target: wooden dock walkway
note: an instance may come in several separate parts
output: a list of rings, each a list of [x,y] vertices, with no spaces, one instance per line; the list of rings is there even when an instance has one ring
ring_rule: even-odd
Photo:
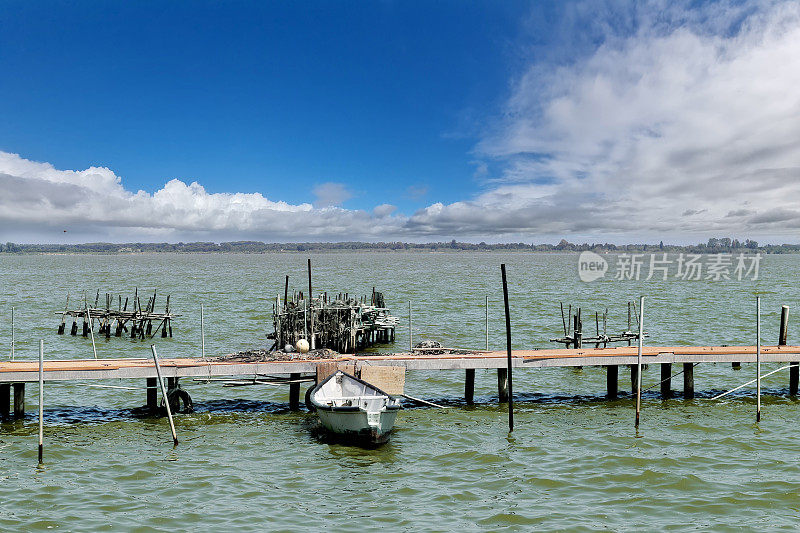
[[[506,351],[477,351],[469,353],[423,355],[404,353],[381,355],[362,354],[346,355],[333,359],[298,359],[287,361],[246,362],[205,360],[198,358],[160,358],[163,376],[168,377],[240,376],[258,374],[278,375],[300,373],[314,373],[318,364],[332,362],[362,366],[402,366],[409,370],[453,370],[506,368]],[[514,368],[636,365],[637,346],[623,347],[566,349],[516,350],[511,353]],[[152,359],[127,358],[123,359],[102,359],[50,360],[44,362],[44,380],[51,381],[157,377]],[[756,361],[756,346],[697,346],[673,347],[643,347],[644,364],[677,363],[747,363]],[[17,360],[0,362],[0,382],[38,382],[38,361]],[[761,346],[761,362],[791,362],[800,360],[800,346]]]

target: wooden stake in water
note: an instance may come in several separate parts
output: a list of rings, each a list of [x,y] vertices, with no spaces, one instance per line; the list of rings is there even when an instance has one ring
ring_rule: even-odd
[[[178,446],[178,441],[167,392],[163,381],[155,345],[151,345],[151,348],[158,381],[166,409],[171,431],[173,437],[174,445]]]
[[[38,460],[39,464],[43,464],[43,388],[44,384],[43,373],[43,340],[40,339],[39,352],[39,412],[38,423],[39,421]]]
[[[201,324],[201,354],[202,359],[205,359],[205,351],[204,328],[204,306],[201,302],[201,314],[200,318]]]
[[[761,330],[760,323],[761,319],[760,296],[757,296],[756,300],[757,308],[756,340],[757,370],[757,415],[756,420],[760,423],[761,415],[761,345]]]
[[[489,351],[489,298],[487,294],[486,298],[485,315],[486,313],[485,322],[486,326],[485,330],[486,336],[486,351]]]
[[[412,317],[412,304],[410,300],[408,305],[409,311],[409,353],[413,353],[413,333],[412,324],[413,326]]]
[[[511,326],[510,321],[509,300],[508,295],[506,271],[506,264],[501,264],[502,281],[504,298],[506,330],[507,352],[507,370],[508,392],[508,414],[509,432],[513,432],[514,427],[513,410],[513,393],[512,370]]]
[[[636,408],[635,427],[638,428],[640,420],[641,400],[642,368],[642,355],[643,333],[643,307],[644,297],[640,296],[639,317],[639,329],[638,340],[637,363],[637,391]]]

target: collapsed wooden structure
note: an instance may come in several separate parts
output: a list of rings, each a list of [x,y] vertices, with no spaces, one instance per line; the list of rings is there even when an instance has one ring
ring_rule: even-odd
[[[274,332],[267,337],[275,340],[275,347],[282,349],[287,345],[296,346],[300,339],[306,339],[312,349],[326,348],[342,353],[353,353],[378,343],[394,342],[398,318],[391,315],[389,309],[385,307],[384,294],[373,289],[372,297],[355,298],[346,293],[329,298],[327,292],[316,298],[305,298],[302,292],[297,293],[282,302],[278,296],[273,306],[273,322]]]
[[[105,293],[105,306],[100,305],[100,291],[97,291],[94,305],[90,306],[84,295],[83,308],[69,310],[69,303],[70,295],[68,294],[65,309],[55,313],[62,316],[57,332],[60,336],[65,333],[67,317],[73,318],[70,333],[74,336],[78,335],[78,322],[82,321],[81,335],[85,337],[94,332],[94,325],[96,320],[99,326],[98,334],[109,338],[113,335],[119,338],[124,332],[134,339],[153,338],[160,330],[162,338],[173,337],[172,322],[178,315],[170,312],[170,294],[166,298],[165,309],[164,313],[156,313],[155,308],[157,295],[156,290],[148,299],[146,305],[142,306],[137,287],[129,310],[129,298],[125,297],[124,304],[121,294],[116,297],[109,293]],[[115,310],[113,303],[117,303]]]
[[[583,329],[582,310],[578,306],[573,313],[571,304],[568,308],[567,317],[565,317],[563,302],[561,306],[561,314],[564,336],[550,339],[550,342],[562,343],[567,348],[581,348],[585,345],[592,345],[596,348],[607,347],[609,343],[626,342],[628,346],[639,337],[638,332],[631,331],[632,326],[631,319],[632,302],[628,302],[627,329],[619,334],[607,334],[608,309],[606,308],[602,315],[595,311],[595,319],[596,331],[595,336],[585,336]],[[600,322],[602,318],[602,334],[600,330]],[[632,309],[636,312],[635,302]],[[638,315],[635,316],[638,323]],[[647,336],[646,332],[643,336]]]

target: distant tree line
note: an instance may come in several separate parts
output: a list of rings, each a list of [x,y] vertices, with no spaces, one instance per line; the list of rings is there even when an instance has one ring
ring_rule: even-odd
[[[23,253],[27,254],[46,253],[80,253],[103,254],[158,252],[187,253],[247,253],[376,250],[441,251],[512,251],[547,252],[577,252],[589,250],[597,252],[646,252],[691,253],[717,253],[758,252],[771,254],[800,252],[800,244],[760,245],[755,241],[748,239],[742,242],[732,238],[710,238],[708,242],[694,245],[672,245],[661,242],[657,244],[636,244],[618,245],[607,243],[572,243],[563,238],[558,244],[501,243],[497,244],[458,242],[454,240],[447,242],[415,243],[395,242],[345,242],[267,243],[255,241],[171,243],[127,243],[123,244],[107,243],[63,244],[18,244],[10,242],[0,245],[0,253]]]

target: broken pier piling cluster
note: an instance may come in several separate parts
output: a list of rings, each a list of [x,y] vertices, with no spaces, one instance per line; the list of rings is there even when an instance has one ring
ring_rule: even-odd
[[[70,294],[67,295],[67,302],[63,311],[55,312],[62,317],[57,333],[62,336],[66,330],[67,316],[72,318],[70,334],[74,336],[78,334],[78,323],[82,322],[81,335],[85,337],[94,332],[95,321],[99,324],[98,333],[109,338],[113,335],[119,338],[124,333],[135,339],[153,338],[160,330],[162,338],[173,337],[172,320],[180,315],[170,313],[170,295],[166,297],[164,313],[155,312],[157,294],[155,290],[143,307],[137,287],[131,302],[127,296],[123,301],[122,296],[105,293],[105,304],[101,306],[99,289],[97,293],[93,307],[84,295],[82,308],[69,309]]]
[[[277,298],[273,308],[273,320],[274,332],[268,336],[275,339],[277,348],[282,348],[287,344],[295,346],[300,339],[306,339],[312,349],[328,348],[341,353],[353,353],[377,343],[393,342],[398,319],[390,314],[385,305],[383,293],[373,291],[372,297],[355,298],[347,294],[340,294],[329,298],[327,292],[316,298],[307,298],[300,292],[281,302],[280,297]]]

